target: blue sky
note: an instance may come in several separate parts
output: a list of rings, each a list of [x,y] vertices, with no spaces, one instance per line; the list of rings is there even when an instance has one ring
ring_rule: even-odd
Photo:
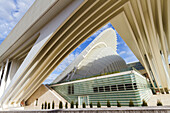
[[[0,43],[2,43],[2,41],[6,38],[9,33],[19,21],[22,17],[32,4],[33,4],[34,0],[0,0]]]
[[[2,42],[19,21],[25,13],[28,10],[35,0],[0,0],[0,38],[0,45]],[[97,36],[104,30],[108,28],[112,28],[114,29],[112,25],[109,23],[103,27],[91,36],[77,48],[60,64],[44,82],[44,84],[49,83],[50,83],[66,68],[81,52],[82,51],[89,45],[95,38]],[[117,51],[118,53],[126,62],[127,63],[133,62],[138,60],[131,51],[126,44],[122,39],[118,33],[116,31],[117,35],[117,43],[118,43],[117,47]]]
[[[111,28],[115,30],[113,26],[112,27],[111,23],[108,23],[92,35],[84,42],[78,47],[63,61],[52,73],[44,82],[44,84],[52,82],[54,79],[55,78],[71,63],[86,47],[92,42],[95,38],[96,37],[103,31],[106,29]],[[138,61],[138,60],[126,44],[117,32],[116,30],[117,40],[117,52],[126,62],[127,63]]]

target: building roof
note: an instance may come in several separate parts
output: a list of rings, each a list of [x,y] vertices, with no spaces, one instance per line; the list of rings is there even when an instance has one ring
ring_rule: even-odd
[[[140,62],[135,62],[127,64],[128,67],[131,68],[133,67],[138,70],[142,70],[145,69]]]
[[[92,41],[92,43],[87,46],[81,54],[64,70],[53,82],[54,83],[55,83],[74,80],[83,78],[87,78],[91,76],[98,75],[106,73],[109,73],[122,70],[123,68],[127,68],[125,61],[118,55],[116,51],[117,49],[117,39],[115,31],[111,28],[109,28],[104,31]]]

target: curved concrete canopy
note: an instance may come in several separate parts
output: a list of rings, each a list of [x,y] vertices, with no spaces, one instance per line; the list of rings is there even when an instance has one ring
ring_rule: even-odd
[[[98,36],[84,49],[80,55],[78,55],[76,59],[52,82],[54,83],[58,82],[71,80],[76,79],[85,78],[91,76],[107,73],[110,73],[115,71],[119,71],[122,69],[127,67],[125,61],[119,56],[118,55],[116,51],[117,49],[117,37],[115,31],[111,28],[109,28],[105,30]]]

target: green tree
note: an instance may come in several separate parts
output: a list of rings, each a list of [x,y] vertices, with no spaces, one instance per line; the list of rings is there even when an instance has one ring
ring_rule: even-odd
[[[66,102],[65,107],[67,110],[68,106],[68,103]]]
[[[121,105],[119,101],[117,101],[117,107],[121,107]]]
[[[146,101],[144,99],[142,105],[143,106],[148,106]]]
[[[93,108],[93,105],[91,101],[90,104],[90,108]]]
[[[110,101],[108,99],[107,102],[107,107],[111,107]]]
[[[48,103],[48,109],[50,109],[50,103]]]
[[[61,100],[59,103],[59,109],[62,109],[63,108],[63,104]]]
[[[76,103],[76,108],[78,108],[78,100]]]
[[[46,110],[47,108],[47,102],[45,100],[45,105],[44,106]]]
[[[42,102],[41,109],[44,109],[44,104]]]
[[[161,101],[159,100],[157,100],[157,106],[163,106]]]
[[[97,103],[97,107],[100,108],[101,108],[101,105],[99,101]]]
[[[54,109],[55,108],[55,104],[53,100],[52,105],[52,109]]]
[[[163,89],[165,90],[166,94],[169,94],[169,90],[167,88]]]
[[[71,108],[74,108],[74,103],[75,102],[71,101]]]
[[[84,101],[82,104],[83,109],[84,108],[86,108],[86,105]]]
[[[129,107],[134,107],[134,104],[132,100],[130,100],[129,105]]]

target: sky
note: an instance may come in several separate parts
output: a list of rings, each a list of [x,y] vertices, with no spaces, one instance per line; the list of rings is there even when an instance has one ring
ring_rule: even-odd
[[[23,16],[25,13],[31,6],[34,2],[36,0],[0,0],[0,38],[0,45],[2,42]],[[115,28],[109,23],[107,24],[95,33],[92,35],[84,42],[70,54],[68,56],[51,74],[44,82],[44,84],[51,83],[66,67],[82,52],[95,38],[96,37],[103,31],[108,28]],[[134,62],[138,61],[138,60],[122,39],[118,33],[116,31],[117,37],[117,52],[126,62],[127,63]],[[170,61],[170,56],[169,59]]]
[[[55,78],[72,62],[89,44],[102,32],[107,29],[110,28],[114,29],[116,31],[117,39],[117,52],[126,62],[127,63],[135,62],[138,61],[138,60],[133,53],[126,44],[123,40],[118,33],[111,24],[112,23],[108,23],[92,35],[84,42],[78,47],[70,54],[68,56],[52,73],[44,82],[44,84],[46,84],[51,83],[54,79]]]
[[[6,38],[9,33],[19,21],[23,16],[28,9],[29,9],[32,4],[33,4],[34,0],[0,0],[0,45],[5,38]]]

